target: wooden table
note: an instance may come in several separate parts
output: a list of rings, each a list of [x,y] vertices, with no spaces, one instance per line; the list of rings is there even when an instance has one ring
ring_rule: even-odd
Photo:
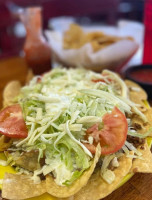
[[[136,174],[125,184],[117,190],[107,197],[103,199],[106,200],[152,200],[152,174]],[[2,93],[3,89],[7,83],[11,80],[20,80],[23,85],[28,71],[28,68],[23,58],[15,57],[17,58],[13,58],[6,60],[4,60],[0,61],[0,104],[2,107]]]
[[[2,108],[2,96],[3,90],[5,86],[9,81],[14,80],[19,80],[23,85],[24,83],[28,72],[28,68],[26,64],[24,59],[20,57],[14,57],[6,60],[4,59],[0,61],[0,108]]]

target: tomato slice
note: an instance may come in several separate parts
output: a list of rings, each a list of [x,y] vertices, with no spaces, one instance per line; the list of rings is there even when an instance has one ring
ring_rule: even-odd
[[[105,84],[105,80],[103,79],[92,79],[92,81],[96,83],[99,82],[104,82]]]
[[[92,81],[96,83],[101,82],[105,82],[103,83],[107,82],[102,78],[100,79],[92,79]],[[108,78],[106,79],[110,82],[114,81],[110,78]],[[108,74],[103,74],[101,75],[106,76]]]
[[[87,135],[88,136],[86,137],[91,136],[94,138],[94,142],[92,145],[86,144],[88,145],[84,145],[93,153],[95,153],[95,148],[94,148],[100,141],[101,149],[101,154],[105,155],[117,152],[124,144],[126,140],[128,128],[128,124],[125,116],[116,106],[112,111],[111,113],[108,113],[103,116],[103,127],[100,131],[99,128],[99,124],[95,124],[86,131]]]
[[[9,106],[4,109],[0,112],[0,133],[3,135],[5,135],[11,138],[26,138],[28,134],[27,128],[25,122],[23,118],[22,111],[22,110],[19,104],[14,105],[10,106]]]

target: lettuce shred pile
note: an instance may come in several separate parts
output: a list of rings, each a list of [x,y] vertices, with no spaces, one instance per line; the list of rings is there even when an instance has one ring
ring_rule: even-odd
[[[93,157],[92,153],[88,150],[84,144],[86,143],[93,144],[93,138],[85,139],[86,130],[94,124],[102,122],[102,118],[106,113],[110,113],[116,105],[123,114],[131,114],[133,110],[137,114],[146,122],[145,116],[138,110],[138,105],[130,101],[128,97],[128,89],[124,81],[116,74],[107,70],[105,70],[100,74],[80,68],[75,69],[56,68],[42,76],[34,77],[30,83],[30,84],[22,88],[19,96],[18,97],[18,101],[22,108],[24,117],[28,130],[28,136],[27,138],[14,141],[10,149],[12,151],[11,156],[9,154],[9,160],[14,159],[14,155],[20,157],[23,151],[24,152],[38,151],[38,163],[44,158],[44,163],[37,169],[33,173],[33,179],[36,180],[40,174],[46,175],[50,173],[54,176],[55,180],[58,185],[68,185],[81,176],[84,171],[90,167]],[[114,154],[102,157],[101,158],[102,162],[101,173],[102,177],[110,184],[115,178],[113,172],[107,168],[111,160],[116,168],[119,166],[118,158],[123,154],[119,152]],[[134,148],[127,143],[123,147],[123,152],[127,152],[129,148],[133,149]],[[135,135],[134,131],[128,129],[130,134]],[[130,126],[130,122],[128,118],[128,127]]]

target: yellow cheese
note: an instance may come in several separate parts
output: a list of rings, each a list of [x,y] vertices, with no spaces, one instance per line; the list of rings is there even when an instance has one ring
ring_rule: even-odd
[[[15,170],[10,166],[5,166],[5,167],[0,165],[0,179],[3,179],[6,172],[11,173],[15,173]],[[0,158],[1,160],[5,160],[5,157],[3,153],[0,153]],[[0,183],[0,190],[2,186]]]

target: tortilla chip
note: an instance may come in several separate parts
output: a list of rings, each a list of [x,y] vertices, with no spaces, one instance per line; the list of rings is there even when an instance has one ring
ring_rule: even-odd
[[[141,89],[143,88],[141,87],[136,83],[132,81],[128,80],[125,80],[125,82],[127,86],[129,89],[129,94],[130,100],[137,104],[138,104],[142,105],[138,108],[143,112],[147,110],[147,108],[145,104],[144,101],[147,100],[147,92],[146,94],[145,90]]]
[[[145,134],[148,133],[146,132],[150,130],[148,129],[152,126],[151,125],[148,118],[147,116],[147,122],[144,123],[142,119],[140,119],[140,117],[135,115],[134,117],[133,115],[132,122],[132,126],[135,127],[135,130],[137,126],[137,132],[141,134]],[[151,133],[150,134],[151,136]]]
[[[151,107],[147,108],[147,106],[144,108],[147,110],[142,113],[146,116],[147,120],[148,121],[144,122],[143,121],[140,117],[141,116],[133,115],[132,118],[132,126],[136,129],[138,133],[142,134],[146,134],[152,127],[152,109]],[[149,136],[152,136],[152,130],[149,134]]]
[[[139,127],[139,129],[137,129],[138,133],[142,134],[146,134],[149,130],[150,132],[150,128],[152,128],[152,108],[148,109],[146,109],[148,110],[144,113],[147,118],[147,122],[145,123],[138,117],[140,116],[134,116],[132,120],[133,127],[135,125]],[[149,136],[152,136],[152,130],[149,134]]]
[[[32,180],[31,181],[30,176],[25,175],[21,175],[13,174],[6,173],[3,181],[2,190],[2,197],[8,199],[14,200],[16,199],[20,200],[29,198],[39,196],[45,193],[46,191],[45,181],[43,181],[39,184],[34,184]]]
[[[147,93],[137,84],[129,80],[126,80],[125,82],[127,85],[129,89],[129,96],[132,102],[142,105],[139,107],[138,107],[141,112],[147,117],[147,121],[145,124],[143,121],[139,116],[135,115],[132,118],[132,123],[133,127],[134,125],[138,126],[138,133],[145,134],[152,126],[152,109],[147,102]],[[152,136],[152,132],[148,135],[151,136]]]
[[[149,108],[146,112],[145,114],[148,120],[148,124],[146,126],[148,130],[152,127],[152,108]],[[152,136],[152,132],[148,135],[151,136]]]
[[[82,188],[79,192],[72,197],[66,199],[66,200],[70,200],[70,198],[73,200],[98,200],[105,197],[114,191],[118,186],[125,175],[128,174],[132,165],[132,158],[127,158],[125,155],[120,159],[119,164],[120,164],[118,168],[117,168],[112,172],[114,172],[116,177],[114,181],[110,184],[106,183],[101,177],[100,175],[100,171],[98,171],[92,175],[88,182],[86,186]]]
[[[3,105],[4,107],[14,104],[14,98],[19,94],[21,87],[21,85],[19,81],[12,81],[8,83],[5,88],[3,92]]]
[[[143,161],[142,159],[135,159],[133,162],[132,169],[131,167],[131,172],[137,173],[136,172],[148,173],[152,173],[152,154],[150,150],[150,147],[148,147],[147,141],[144,145],[144,149],[140,149],[140,146],[138,149],[142,154]]]
[[[52,176],[47,176],[46,181],[46,189],[48,193],[56,197],[63,198],[65,198],[73,195],[79,191],[82,187],[86,185],[95,168],[101,154],[101,149],[99,144],[96,149],[96,152],[95,157],[92,164],[90,168],[84,172],[82,176],[69,186],[58,186],[55,182]]]
[[[144,113],[147,118],[147,122],[145,123],[141,120],[139,116],[135,115],[132,119],[132,124],[138,126],[138,133],[143,134],[145,134],[152,126],[152,108],[146,105],[145,102],[147,99],[147,95],[145,91],[137,84],[129,80],[127,80],[125,81],[129,89],[129,96],[132,101],[136,103],[141,105],[140,108],[140,110]],[[135,172],[152,173],[152,154],[150,150],[150,148],[146,142],[143,149],[142,150],[140,145],[138,148],[138,150],[144,155],[142,156],[144,160],[140,159],[134,159],[133,164],[131,170],[131,172]],[[148,135],[151,136],[152,136],[152,132]],[[137,88],[137,91],[135,90],[133,88]],[[138,92],[138,88],[140,89]]]
[[[64,33],[63,42],[63,48],[66,49],[78,49],[85,45],[85,44],[90,43],[94,52],[98,51],[112,44],[121,40],[127,39],[128,40],[133,40],[133,38],[131,37],[123,37],[111,36],[107,35],[102,32],[93,32],[85,33],[81,27],[79,25],[75,24],[71,24],[68,30]]]
[[[72,48],[77,49],[84,45],[86,41],[86,38],[84,33],[80,26],[79,26],[76,24],[71,24],[69,30],[67,30],[64,34],[63,48],[66,49],[70,49]]]

